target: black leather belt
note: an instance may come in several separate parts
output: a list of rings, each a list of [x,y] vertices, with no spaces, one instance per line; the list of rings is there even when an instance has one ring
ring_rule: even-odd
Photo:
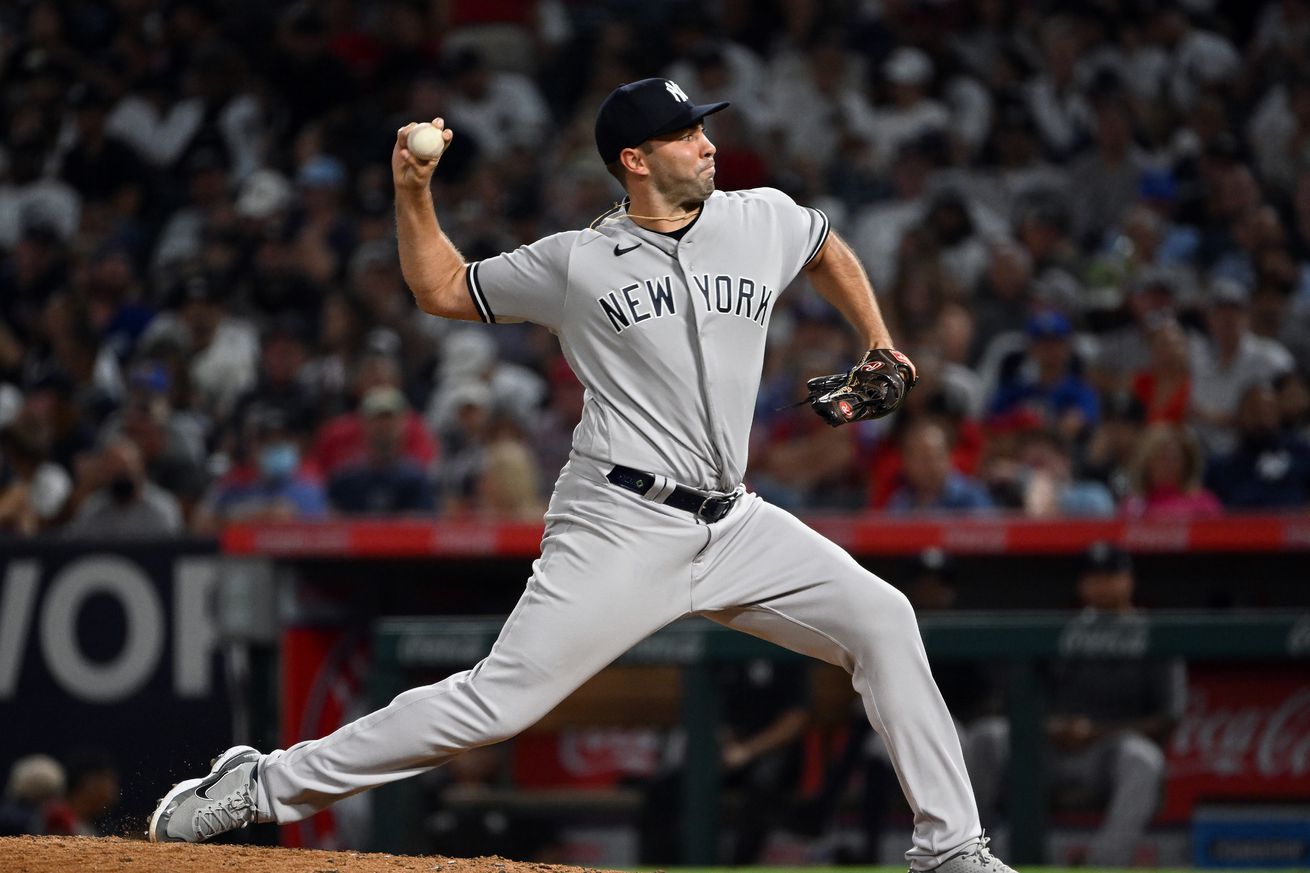
[[[729,512],[739,496],[738,492],[723,495],[708,493],[678,484],[664,476],[637,470],[617,464],[606,476],[609,482],[651,500],[689,512],[709,524],[719,521]]]

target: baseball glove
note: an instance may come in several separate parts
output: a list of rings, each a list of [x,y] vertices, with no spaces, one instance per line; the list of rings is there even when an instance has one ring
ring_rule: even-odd
[[[881,348],[867,351],[859,363],[846,372],[810,379],[807,383],[809,394],[807,401],[819,416],[833,427],[860,420],[881,418],[897,410],[917,381],[914,365],[906,355],[893,349]]]

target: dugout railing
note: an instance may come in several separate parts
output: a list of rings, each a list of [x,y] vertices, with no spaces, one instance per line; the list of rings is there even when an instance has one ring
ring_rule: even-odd
[[[1030,753],[1045,743],[1040,726],[1045,703],[1038,675],[1039,664],[1060,655],[1126,655],[1145,658],[1182,657],[1189,661],[1262,662],[1310,659],[1310,611],[1151,612],[1145,630],[1117,640],[1090,639],[1071,630],[1071,613],[1048,614],[974,613],[923,618],[920,626],[931,657],[947,660],[985,660],[1004,663],[1012,748],[1028,752],[1010,755],[1008,809],[1013,823],[1009,858],[1017,865],[1043,862],[1047,817],[1040,755]],[[803,657],[759,639],[721,627],[703,619],[687,619],[662,630],[621,656],[618,665],[675,665],[683,671],[681,716],[687,736],[687,766],[683,769],[683,863],[699,865],[713,864],[720,780],[714,730],[718,703],[713,689],[712,666],[718,662],[761,658],[792,659]],[[470,666],[489,652],[503,621],[498,618],[409,618],[378,619],[373,628],[374,668],[369,688],[375,704],[382,706],[426,671]],[[411,780],[379,789],[375,797],[374,834],[378,847],[391,851],[413,850],[419,832],[417,786]]]

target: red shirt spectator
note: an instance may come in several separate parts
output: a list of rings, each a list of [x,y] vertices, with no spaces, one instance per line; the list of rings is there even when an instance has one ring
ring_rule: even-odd
[[[329,477],[344,466],[364,460],[366,456],[366,443],[363,417],[357,411],[342,414],[326,422],[320,429],[313,442],[310,459],[324,477]],[[427,469],[437,457],[436,443],[426,429],[422,418],[411,409],[405,415],[402,451],[404,457]]]
[[[1151,334],[1151,350],[1148,365],[1134,376],[1132,387],[1133,394],[1146,410],[1148,424],[1166,423],[1180,424],[1185,421],[1189,411],[1191,396],[1191,380],[1188,338],[1183,328],[1172,319],[1159,324]]]
[[[884,509],[892,495],[903,482],[904,456],[900,442],[893,437],[881,441],[875,451],[867,469],[869,477],[869,507],[876,509]],[[951,464],[956,471],[971,476],[977,474],[984,447],[985,439],[982,425],[974,419],[961,419],[951,431]]]
[[[1190,379],[1185,379],[1180,382],[1171,382],[1156,373],[1149,371],[1141,371],[1134,377],[1132,388],[1133,394],[1146,410],[1148,424],[1162,423],[1180,424],[1186,419],[1191,393]]]

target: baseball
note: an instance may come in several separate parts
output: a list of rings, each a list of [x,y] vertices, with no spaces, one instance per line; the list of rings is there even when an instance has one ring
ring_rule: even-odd
[[[415,157],[421,160],[434,160],[442,154],[446,145],[442,130],[429,123],[424,122],[419,124],[410,130],[406,139],[407,148]]]

